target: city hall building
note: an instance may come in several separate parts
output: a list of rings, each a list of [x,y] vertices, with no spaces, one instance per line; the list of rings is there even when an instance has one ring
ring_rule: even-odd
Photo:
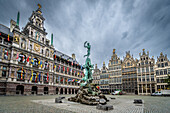
[[[80,82],[84,74],[83,71],[82,66],[76,61],[75,54],[72,54],[72,57],[65,54],[56,50],[53,45],[53,34],[51,34],[51,45],[49,39],[47,39],[47,33],[44,27],[44,23],[45,19],[42,14],[41,7],[39,4],[39,8],[35,11],[33,11],[31,15],[28,20],[29,20],[23,30],[24,31],[20,31],[19,20],[20,15],[18,12],[17,18],[17,22],[13,20],[10,21],[10,28],[0,24],[0,95],[11,95],[22,94],[26,95],[37,94],[41,95],[46,94],[75,94],[79,88]]]

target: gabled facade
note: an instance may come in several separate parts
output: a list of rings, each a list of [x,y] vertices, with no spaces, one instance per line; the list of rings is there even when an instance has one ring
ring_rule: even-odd
[[[140,58],[137,64],[137,76],[138,80],[137,78],[138,88],[138,94],[141,95],[150,95],[155,92],[156,84],[156,78],[154,74],[154,67],[155,61],[153,57],[151,59],[149,56],[149,50],[146,54],[145,52],[144,48],[141,56],[141,53],[139,54]]]
[[[163,55],[163,53],[161,52],[159,57],[157,57],[157,61],[154,70],[155,68],[155,73],[157,85],[157,91],[164,90],[162,89],[167,89],[168,87],[168,85],[165,81],[166,77],[167,79],[168,73],[170,76],[170,62],[167,57],[167,55]]]
[[[98,84],[99,86],[100,80],[100,71],[97,66],[97,65],[96,63],[95,68],[93,74],[93,82],[94,84]]]
[[[122,90],[122,74],[121,65],[122,61],[120,59],[117,55],[115,51],[115,49],[113,49],[113,55],[111,56],[111,60],[109,60],[108,68],[110,77],[109,82],[109,88],[111,93],[115,91],[116,90]]]
[[[137,72],[136,68],[137,64],[137,60],[134,60],[133,56],[130,55],[130,51],[129,51],[127,52],[126,53],[126,57],[123,59],[122,64],[122,81],[123,91],[124,91],[128,94],[138,94],[137,87]]]
[[[106,66],[105,67],[105,62],[103,62],[103,65],[101,69],[100,78],[100,90],[104,93],[109,93],[109,77],[110,75]]]

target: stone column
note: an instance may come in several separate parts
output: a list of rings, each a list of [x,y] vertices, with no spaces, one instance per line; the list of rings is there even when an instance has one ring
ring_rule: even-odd
[[[74,89],[74,94],[76,94],[76,89]]]
[[[13,48],[11,51],[11,59],[13,59]]]
[[[4,44],[4,38],[2,38],[2,44]]]
[[[72,93],[72,87],[71,89],[71,95]]]
[[[9,69],[9,76],[8,76],[10,79],[11,75],[11,66]]]

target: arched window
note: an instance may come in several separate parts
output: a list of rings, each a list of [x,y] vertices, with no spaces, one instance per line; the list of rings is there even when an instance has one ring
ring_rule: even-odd
[[[20,81],[24,80],[25,78],[25,72],[22,68],[18,70],[17,73],[17,80]]]
[[[40,61],[36,58],[32,59],[34,60],[33,66],[39,67],[38,66],[38,62]]]
[[[49,79],[48,81],[49,77],[47,72],[43,77],[43,79],[44,83],[48,83]],[[48,77],[48,78],[47,79],[47,77]]]
[[[40,33],[38,33],[38,41],[40,41]]]
[[[48,58],[49,56],[49,49],[46,49],[46,54],[45,54]]]
[[[32,82],[37,82],[38,80],[38,75],[35,71],[34,73],[33,71]]]
[[[8,51],[9,50],[5,49],[4,54],[4,59],[8,60]]]
[[[26,49],[26,40],[23,38],[21,41],[21,48]]]
[[[20,56],[19,57],[18,62],[22,63],[26,63],[26,56],[22,53],[18,55]]]
[[[44,62],[45,68],[46,69],[50,68],[49,67],[49,65],[47,61]]]

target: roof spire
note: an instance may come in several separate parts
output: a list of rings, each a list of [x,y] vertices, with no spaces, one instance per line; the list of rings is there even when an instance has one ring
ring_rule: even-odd
[[[16,25],[19,26],[19,24],[20,12],[18,11],[17,17],[17,21]]]
[[[53,46],[53,32],[51,35],[51,46]]]

